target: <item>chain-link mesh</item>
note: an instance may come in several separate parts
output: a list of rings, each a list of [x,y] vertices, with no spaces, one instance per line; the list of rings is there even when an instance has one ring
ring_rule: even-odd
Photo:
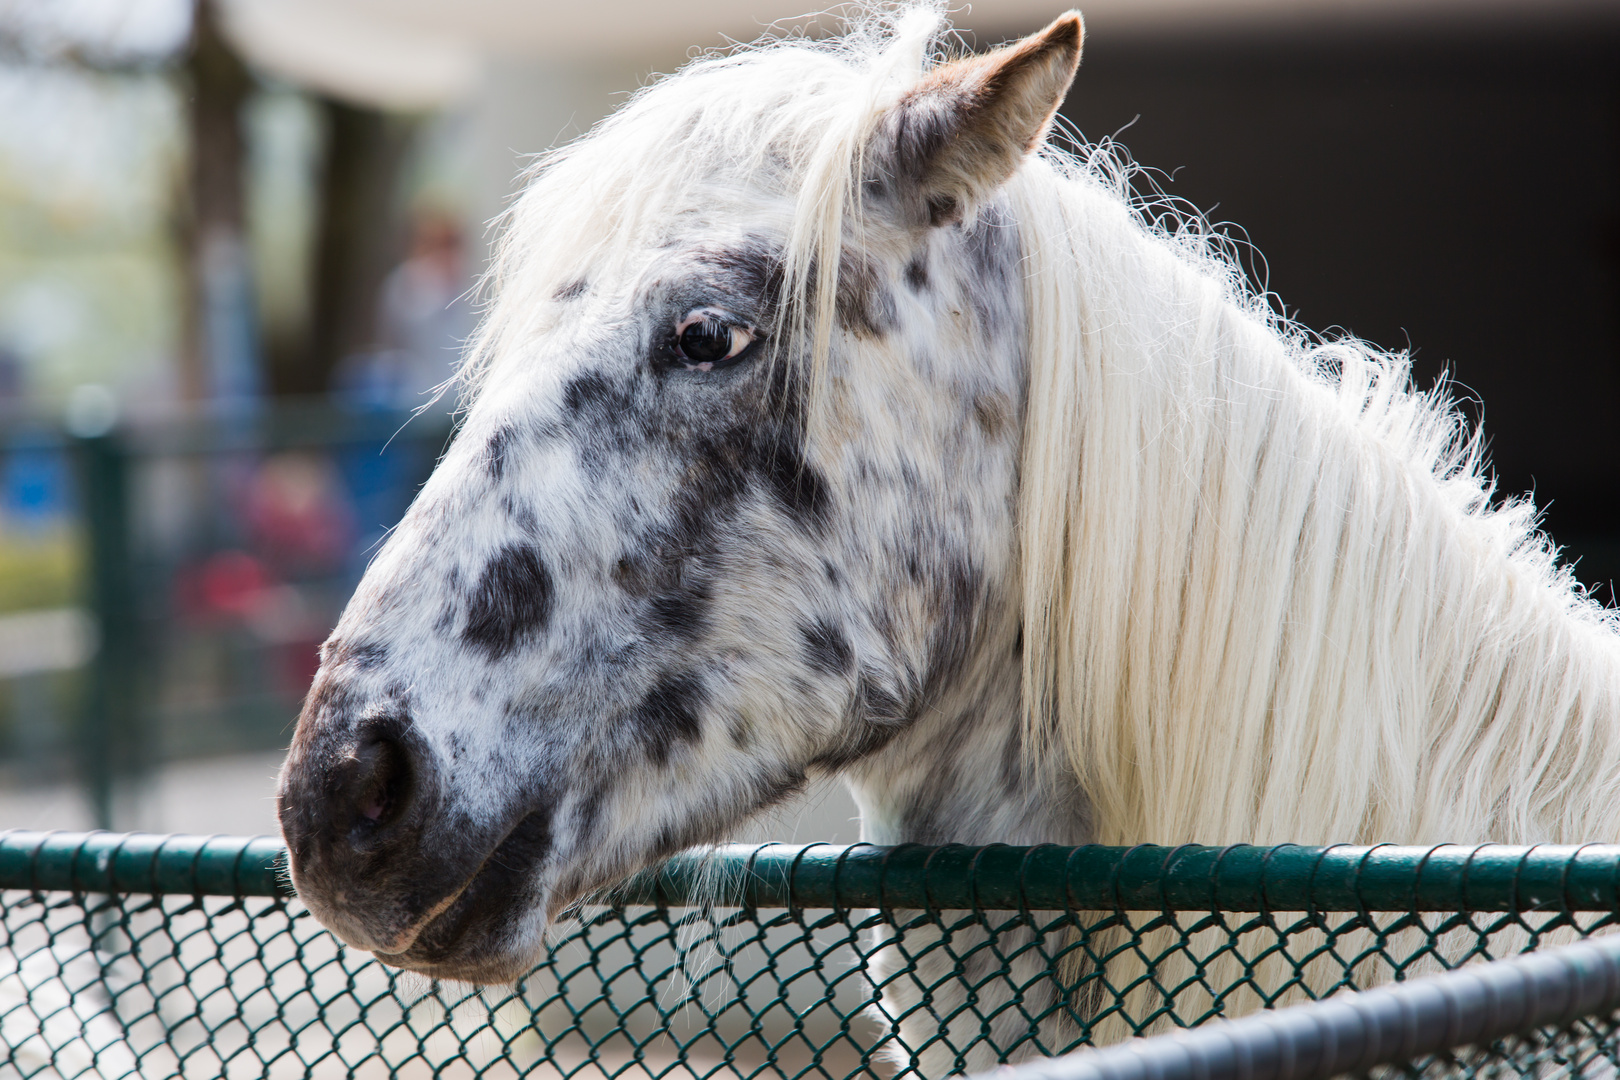
[[[1324,995],[1606,931],[1616,920],[1620,848],[1547,849],[1185,848],[746,848],[684,858],[557,922],[549,956],[516,986],[480,990],[398,973],[334,940],[287,893],[274,867],[280,849],[271,841],[14,833],[0,836],[0,1038],[5,1072],[23,1076],[354,1076],[769,1077],[939,1076]],[[1613,1023],[1588,1019],[1570,1030],[1409,1066],[1431,1072],[1567,1071],[1571,1060],[1617,1065]]]
[[[1338,1076],[1614,1075],[1614,1053],[1601,1034],[1613,1028],[1613,1010],[1620,1007],[1620,937],[1610,935],[1577,942],[1277,1010],[1261,1010],[1240,1018],[997,1069],[993,1080],[1325,1080]]]

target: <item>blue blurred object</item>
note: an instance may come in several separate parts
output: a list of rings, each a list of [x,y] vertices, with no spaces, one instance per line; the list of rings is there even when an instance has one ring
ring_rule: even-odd
[[[431,469],[435,446],[424,447],[418,439],[395,439],[390,445],[383,442],[363,442],[340,448],[334,454],[334,460],[352,501],[357,528],[348,571],[356,583],[389,530],[399,521],[415,495],[417,487]]]
[[[72,476],[66,450],[60,443],[24,435],[11,439],[0,465],[0,501],[7,525],[39,531],[57,525],[73,510]]]
[[[210,394],[215,406],[233,415],[256,410],[264,388],[258,326],[247,247],[238,236],[222,234],[208,237],[203,247],[203,327],[211,378]]]

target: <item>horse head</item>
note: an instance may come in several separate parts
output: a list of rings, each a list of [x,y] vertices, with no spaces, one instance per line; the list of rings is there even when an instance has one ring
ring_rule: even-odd
[[[882,49],[787,42],[704,60],[645,90],[593,133],[543,162],[512,214],[492,282],[493,304],[468,361],[466,419],[442,462],[370,567],[324,649],[281,779],[279,810],[299,897],[341,938],[393,964],[439,976],[489,981],[515,978],[537,958],[547,920],[569,904],[684,846],[712,841],[825,772],[879,779],[862,798],[871,836],[901,828],[907,790],[996,783],[1020,766],[1018,746],[978,735],[975,717],[1017,715],[1020,612],[1016,515],[1027,351],[1021,243],[1001,190],[1042,141],[1078,65],[1082,24],[1072,13],[1035,36],[986,55],[925,66],[937,19],[903,21]],[[920,770],[896,747],[920,740],[960,744],[958,776]],[[970,839],[949,816],[904,825],[909,838]]]

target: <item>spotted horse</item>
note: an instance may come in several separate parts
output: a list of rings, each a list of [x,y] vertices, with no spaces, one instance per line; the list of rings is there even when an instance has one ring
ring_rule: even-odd
[[[587,135],[542,159],[510,213],[488,285],[491,303],[461,372],[465,424],[441,464],[370,567],[325,647],[280,780],[279,813],[300,898],[339,938],[395,967],[463,981],[512,981],[543,956],[547,922],[579,900],[680,849],[715,841],[823,775],[842,777],[876,843],[1542,841],[1620,840],[1620,633],[1558,563],[1528,501],[1493,498],[1479,439],[1440,389],[1414,391],[1406,357],[1284,321],[1199,219],[1166,213],[1111,148],[1048,137],[1081,55],[1080,15],[984,55],[951,55],[941,7],[913,4],[858,13],[840,37],[787,37],[704,57],[644,89]],[[959,989],[947,989],[897,1033],[905,1046],[928,1045]],[[955,1068],[948,1038],[919,1055],[924,1076]],[[973,1049],[966,1067],[989,1066],[1007,1031]]]

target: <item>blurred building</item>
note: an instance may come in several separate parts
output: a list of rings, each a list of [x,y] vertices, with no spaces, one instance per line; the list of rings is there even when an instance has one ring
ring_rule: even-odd
[[[1429,3],[1315,22],[1235,23],[1205,32],[1166,28],[1092,40],[1067,112],[1091,138],[1115,133],[1138,161],[1163,169],[1163,190],[1205,210],[1257,253],[1247,260],[1294,317],[1319,330],[1341,327],[1387,348],[1410,348],[1420,387],[1448,372],[1468,411],[1483,420],[1502,496],[1533,491],[1549,531],[1608,602],[1620,599],[1608,584],[1620,576],[1620,182],[1620,4],[1541,5],[1512,14],[1483,6]]]

